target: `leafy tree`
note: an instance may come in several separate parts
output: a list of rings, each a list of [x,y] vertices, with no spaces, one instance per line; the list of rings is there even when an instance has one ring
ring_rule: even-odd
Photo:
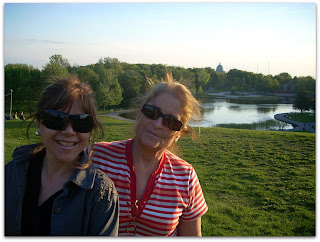
[[[122,91],[123,101],[122,99],[121,105],[125,106],[126,107],[130,105],[130,102],[140,94],[141,87],[140,80],[135,76],[131,76],[127,73],[124,73],[119,76],[119,84],[121,85]]]
[[[116,78],[111,85],[107,86],[102,83],[99,83],[100,89],[99,87],[99,91],[96,96],[97,102],[99,106],[103,106],[105,111],[105,107],[108,106],[115,106],[120,104],[123,99],[122,96],[122,90],[120,85],[117,80]]]
[[[97,75],[98,73],[99,79],[98,89],[96,92],[96,96],[97,104],[104,107],[108,106],[112,106],[119,105],[123,99],[122,96],[122,90],[120,84],[119,84],[115,74],[113,74],[112,69],[108,69],[101,63],[97,63],[95,67],[96,73]]]
[[[315,79],[309,76],[305,77],[299,77],[295,79],[295,81],[294,88],[297,93],[300,91],[304,91],[315,92],[316,87],[316,83]]]
[[[294,102],[294,107],[295,109],[299,109],[301,112],[311,110],[309,109],[313,109],[314,104],[315,105],[313,100],[309,97],[308,98],[308,94],[305,89],[301,89],[296,95]]]
[[[186,69],[181,67],[171,67],[173,66],[169,67],[168,71],[171,71],[173,78],[184,85],[189,88],[192,93],[196,93],[196,75],[194,71],[190,68]]]
[[[289,84],[292,82],[292,77],[287,73],[280,73],[280,74],[275,76],[274,79],[275,77],[276,81],[277,79],[280,85]]]
[[[205,70],[207,69],[199,68],[195,68],[193,69],[196,76],[196,87],[198,92],[199,92],[199,88],[202,87],[206,87],[207,84],[210,78],[210,74]]]
[[[219,90],[227,90],[227,89],[226,79],[227,73],[217,73],[216,89],[217,88]]]
[[[152,76],[152,72],[150,66],[151,65],[143,64],[139,64],[135,65],[139,68],[139,72],[140,76],[151,78]]]
[[[42,89],[46,86],[46,83],[41,79],[40,70],[34,68],[30,66],[23,64],[9,64],[5,66],[5,94],[10,93],[10,89],[14,90],[13,91],[13,108],[16,112],[28,109],[31,113],[35,106],[35,103],[39,100]],[[10,102],[6,100],[5,105],[8,110],[10,106]]]
[[[82,81],[90,85],[94,92],[96,93],[98,92],[100,87],[99,84],[99,78],[98,74],[95,73],[94,70],[88,67],[80,67],[77,71],[78,78]]]
[[[168,71],[166,66],[161,64],[152,64],[150,67],[153,75],[154,74],[156,75],[158,79],[164,79],[165,77],[165,73]]]
[[[102,60],[101,58],[99,61],[100,64],[102,62],[107,69],[112,69],[113,73],[117,75],[121,74],[123,72],[121,63],[117,58],[113,58],[107,57]]]
[[[207,67],[205,68],[207,72],[210,76],[210,79],[208,80],[207,87],[208,90],[212,90],[217,88],[218,86],[218,74],[213,68]]]
[[[258,78],[256,83],[255,88],[257,91],[270,92],[278,89],[279,87],[279,82],[270,75],[266,76],[262,75],[263,74],[258,74]]]
[[[42,74],[43,78],[47,80],[52,80],[53,77],[65,78],[69,76],[68,67],[69,69],[70,65],[67,59],[65,59],[60,55],[52,55],[49,59],[49,63],[46,64],[43,69]]]

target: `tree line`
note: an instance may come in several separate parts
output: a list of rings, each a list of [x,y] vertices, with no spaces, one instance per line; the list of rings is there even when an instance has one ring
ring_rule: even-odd
[[[71,66],[68,60],[59,55],[52,55],[49,59],[48,63],[44,65],[42,71],[30,65],[24,64],[7,64],[5,67],[5,94],[9,94],[11,88],[13,91],[13,111],[27,110],[31,112],[35,109],[35,103],[39,100],[41,92],[50,82],[55,77],[64,78],[75,74],[80,80],[89,84],[95,93],[97,105],[101,108],[124,107],[128,107],[131,101],[138,96],[147,92],[151,87],[150,82],[156,82],[164,78],[166,72],[170,72],[176,80],[184,84],[195,94],[210,91],[243,91],[271,93],[274,92],[299,93],[300,97],[309,97],[309,110],[312,105],[312,96],[315,100],[315,79],[310,76],[302,77],[292,77],[287,73],[281,73],[275,76],[232,69],[225,73],[217,73],[212,67],[200,68],[186,68],[175,66],[169,66],[161,64],[132,64],[121,62],[116,58],[100,58],[97,63],[84,66],[75,65]],[[5,111],[9,111],[10,106],[9,96],[6,96]]]

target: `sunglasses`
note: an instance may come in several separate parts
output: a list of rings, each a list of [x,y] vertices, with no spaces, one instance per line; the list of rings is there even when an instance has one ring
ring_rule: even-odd
[[[145,104],[142,108],[141,111],[147,118],[154,120],[159,119],[157,118],[162,117],[162,124],[167,128],[174,131],[180,131],[183,125],[181,122],[172,116],[170,115],[165,115],[157,108],[153,106]]]
[[[91,115],[90,114],[86,114],[70,115],[60,111],[47,109],[40,113],[40,117],[39,121],[47,128],[55,130],[65,130],[70,122],[72,126],[72,127],[75,132],[83,133],[87,133],[92,131],[93,127],[93,120]]]

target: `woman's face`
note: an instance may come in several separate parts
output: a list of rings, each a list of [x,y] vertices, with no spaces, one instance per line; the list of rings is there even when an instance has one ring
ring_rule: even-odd
[[[90,133],[83,133],[75,132],[72,127],[70,122],[65,130],[55,130],[47,128],[40,122],[38,120],[37,125],[37,129],[39,134],[42,138],[43,143],[46,149],[46,156],[48,161],[62,163],[74,164],[78,159],[79,154],[84,150],[90,137]],[[71,115],[81,114],[85,113],[82,107],[78,101],[74,101],[71,109],[61,110],[57,110],[67,113]]]
[[[140,113],[137,121],[136,130],[136,135],[135,139],[146,148],[150,149],[154,149],[156,151],[164,149],[170,147],[172,143],[178,140],[181,135],[181,131],[174,131],[162,125],[162,116],[155,120],[150,119],[144,115],[145,114]],[[146,104],[159,108],[163,114],[172,116],[181,121],[183,115],[180,102],[178,99],[171,95],[166,93],[164,93],[157,96]]]

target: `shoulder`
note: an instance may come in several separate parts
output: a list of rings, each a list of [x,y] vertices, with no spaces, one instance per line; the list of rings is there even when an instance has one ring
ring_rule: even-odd
[[[34,151],[35,147],[39,144],[33,144],[29,145],[26,145],[18,147],[14,150],[12,157],[15,158],[21,157],[27,155],[25,154],[29,154],[33,149]]]
[[[183,167],[187,169],[192,169],[193,171],[193,166],[189,163],[180,157],[174,154],[167,150],[165,151],[166,161],[166,162],[171,164],[171,165],[179,167]]]
[[[102,154],[106,153],[110,154],[124,154],[126,151],[127,144],[131,141],[129,140],[123,140],[121,141],[103,142],[98,142],[94,144],[90,147],[94,154],[100,153]],[[86,153],[89,155],[90,155],[90,151]]]
[[[110,148],[110,149],[114,148],[125,149],[125,148],[127,144],[130,140],[122,140],[120,141],[103,142],[98,142],[93,145],[92,147],[95,147],[92,149],[99,148]]]
[[[102,199],[107,199],[109,202],[112,197],[117,197],[118,195],[117,191],[113,182],[106,174],[99,169],[98,168],[94,168],[95,172],[95,177],[93,185],[93,191],[100,197],[100,201]]]
[[[109,188],[113,189],[115,187],[113,181],[102,171],[98,168],[94,168],[95,170],[95,174],[96,174],[95,178],[94,185],[106,189],[104,188]]]
[[[29,158],[31,151],[33,151],[37,145],[38,144],[34,144],[30,145],[26,145],[18,147],[15,149],[12,155],[12,160],[9,162],[8,162],[7,166],[9,166],[14,163],[19,162],[25,161]]]
[[[174,174],[172,175],[179,176],[186,176],[190,178],[188,179],[193,179],[194,176],[196,176],[196,173],[192,165],[183,159],[176,155],[168,151],[165,151],[164,172]]]

